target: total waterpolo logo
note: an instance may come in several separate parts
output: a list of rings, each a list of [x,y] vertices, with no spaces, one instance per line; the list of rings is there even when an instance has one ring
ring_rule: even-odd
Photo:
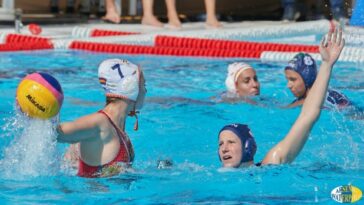
[[[343,185],[345,186],[341,186],[334,188],[331,192],[331,198],[340,203],[354,203],[360,200],[362,196],[362,191],[358,188],[354,186],[350,185]]]

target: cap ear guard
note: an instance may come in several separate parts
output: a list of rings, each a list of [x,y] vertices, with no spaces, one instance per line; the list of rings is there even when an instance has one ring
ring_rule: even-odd
[[[126,93],[123,95],[129,96],[133,95],[135,91],[135,90],[139,90],[139,80],[133,76],[125,76],[123,82],[122,80],[120,87],[118,88],[124,91],[122,92]]]
[[[254,160],[254,156],[256,152],[257,148],[256,143],[253,137],[250,137],[246,139],[243,149],[243,154],[241,162],[247,162],[252,161]]]
[[[236,92],[236,85],[233,79],[235,78],[233,77],[228,76],[225,81],[225,83],[226,87],[229,92],[234,93]],[[231,75],[229,72],[228,75]]]

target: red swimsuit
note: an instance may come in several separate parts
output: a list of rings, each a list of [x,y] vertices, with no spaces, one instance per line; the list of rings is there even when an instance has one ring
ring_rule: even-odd
[[[103,114],[108,118],[109,121],[116,131],[119,138],[120,143],[120,147],[119,151],[117,155],[113,160],[106,164],[98,166],[93,166],[86,164],[80,157],[79,161],[78,176],[85,177],[93,178],[94,177],[99,177],[105,175],[108,173],[115,171],[117,169],[117,163],[119,162],[123,162],[128,164],[132,162],[134,159],[134,151],[130,140],[126,134],[119,129],[111,119],[104,111],[101,110],[97,112]]]

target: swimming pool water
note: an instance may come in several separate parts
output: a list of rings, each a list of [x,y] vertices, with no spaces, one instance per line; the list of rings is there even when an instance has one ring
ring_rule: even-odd
[[[86,179],[75,176],[75,172],[62,169],[35,177],[27,175],[21,170],[13,171],[14,178],[5,177],[4,170],[12,168],[2,166],[0,174],[0,203],[96,204],[181,204],[238,204],[242,203],[263,204],[335,204],[330,195],[331,190],[338,186],[351,184],[364,190],[364,153],[363,120],[353,119],[351,115],[334,111],[324,110],[312,131],[308,141],[298,158],[291,165],[256,167],[231,171],[221,170],[217,152],[217,133],[222,126],[229,123],[237,122],[249,124],[258,144],[258,149],[255,159],[256,163],[263,158],[267,151],[285,135],[299,113],[299,109],[280,109],[294,99],[285,86],[286,82],[283,73],[284,64],[249,61],[257,70],[261,86],[262,106],[255,106],[242,103],[219,103],[213,100],[226,90],[224,83],[227,65],[237,59],[178,58],[174,57],[134,56],[99,54],[84,52],[63,51],[47,52],[0,53],[0,90],[1,94],[0,109],[2,129],[0,135],[0,159],[4,160],[5,150],[19,134],[12,120],[14,115],[15,91],[18,83],[27,73],[38,71],[48,72],[59,80],[65,93],[65,98],[60,117],[62,121],[68,121],[100,109],[104,104],[103,90],[98,83],[97,66],[104,59],[114,57],[127,59],[142,66],[145,74],[148,93],[145,104],[139,117],[139,132],[132,131],[134,118],[128,119],[126,129],[134,145],[136,156],[133,166],[135,172],[104,179]],[[364,74],[359,65],[336,64],[330,86],[343,92],[359,107],[364,107]],[[160,158],[173,160],[173,167],[169,169],[157,169],[157,162]],[[58,143],[57,148],[59,155],[63,153],[67,145]],[[28,166],[42,166],[35,163]]]

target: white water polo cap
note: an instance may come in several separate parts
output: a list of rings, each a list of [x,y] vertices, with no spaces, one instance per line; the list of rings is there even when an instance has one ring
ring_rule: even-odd
[[[139,93],[140,79],[140,70],[138,66],[126,60],[116,59],[107,59],[102,62],[99,66],[98,73],[99,81],[105,91],[107,97],[114,97],[132,100],[132,101],[136,101]]]
[[[227,76],[225,82],[226,87],[229,92],[236,93],[236,83],[240,74],[244,71],[250,68],[252,68],[249,64],[242,62],[237,62],[230,64],[227,69],[228,71]]]

